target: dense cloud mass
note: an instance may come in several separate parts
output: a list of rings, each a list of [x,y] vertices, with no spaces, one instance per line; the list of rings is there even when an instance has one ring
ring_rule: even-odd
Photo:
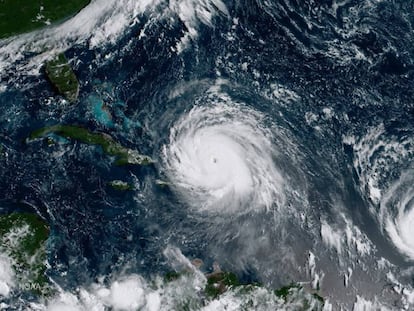
[[[414,5],[409,1],[381,0],[271,1],[177,0],[113,1],[95,0],[58,23],[44,20],[49,12],[40,6],[34,30],[7,37],[0,27],[0,277],[0,310],[169,310],[410,310],[414,308],[413,270],[411,266],[414,259],[413,120]]]

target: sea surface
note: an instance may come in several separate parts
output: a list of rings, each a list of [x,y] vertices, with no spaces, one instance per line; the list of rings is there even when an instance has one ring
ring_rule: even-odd
[[[271,290],[297,282],[325,299],[324,310],[412,310],[414,306],[414,82],[414,2],[401,0],[256,0],[252,1],[198,0],[117,0],[95,0],[70,20],[30,33],[0,40],[0,213],[25,210],[36,213],[47,221],[52,229],[47,245],[47,274],[57,291],[53,297],[36,297],[3,278],[11,293],[0,298],[0,309],[11,310],[170,310],[182,308],[184,301],[196,301],[186,307],[196,310],[240,310],[245,300],[255,301],[246,310],[298,310],[293,300],[284,304],[273,297]],[[35,129],[56,124],[76,124],[94,132],[107,133],[124,146],[154,158],[156,164],[119,166],[100,147],[58,137],[52,145],[41,139],[32,141],[27,139]],[[243,297],[230,292],[210,302],[196,296],[215,264],[246,282],[260,282],[264,287]],[[56,94],[44,75],[43,62],[64,51],[80,83],[79,99],[74,105]],[[173,284],[162,281],[166,272],[187,269],[193,271]],[[117,191],[107,185],[115,179],[134,185],[132,191]],[[205,263],[199,270],[190,263],[197,258]],[[0,281],[5,274],[6,266],[0,268]]]

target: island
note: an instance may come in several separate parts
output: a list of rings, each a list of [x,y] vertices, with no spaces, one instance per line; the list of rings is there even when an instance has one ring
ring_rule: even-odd
[[[127,148],[117,142],[109,135],[105,133],[92,132],[83,127],[75,125],[53,125],[36,130],[31,133],[29,140],[32,140],[48,136],[48,135],[53,134],[82,142],[87,144],[100,146],[104,153],[116,157],[115,165],[150,165],[156,162],[151,157],[141,154],[135,150]]]
[[[108,185],[114,189],[115,190],[122,191],[126,191],[133,190],[134,188],[134,186],[126,182],[119,180],[113,180],[109,182],[108,181]]]

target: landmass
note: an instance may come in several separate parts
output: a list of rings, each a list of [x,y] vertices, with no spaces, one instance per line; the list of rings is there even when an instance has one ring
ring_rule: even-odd
[[[73,0],[69,1],[51,0],[37,0],[33,1],[21,0],[2,0],[0,3],[0,39],[19,34],[32,31],[46,26],[56,22],[60,22],[74,15],[91,2],[89,0]]]
[[[12,264],[18,283],[22,290],[26,290],[43,295],[47,294],[50,290],[48,279],[45,274],[46,268],[46,242],[49,236],[49,228],[46,222],[36,215],[28,213],[12,213],[5,215],[0,215],[0,253],[7,256],[11,259]]]
[[[204,288],[201,290],[201,294],[208,300],[212,300],[220,298],[220,296],[228,292],[232,292],[237,296],[241,295],[242,296],[257,290],[265,289],[264,285],[256,282],[244,282],[240,281],[236,274],[231,272],[221,270],[219,266],[215,264],[213,272],[204,274],[207,280]],[[316,310],[322,310],[326,300],[316,291],[305,287],[298,283],[290,283],[292,284],[273,290],[269,290],[280,305],[295,303],[295,310]],[[173,282],[186,275],[191,274],[191,270],[179,272],[173,271],[167,272],[163,279],[167,282]],[[195,302],[189,300],[185,302],[184,307],[187,307]]]
[[[74,102],[77,100],[79,93],[79,83],[75,74],[69,64],[67,59],[63,53],[61,53],[51,60],[45,63],[45,72],[48,79],[57,92],[62,95],[70,102]]]
[[[110,186],[114,189],[116,190],[123,191],[133,190],[134,189],[133,185],[130,184],[126,182],[119,180],[114,180],[112,181],[111,181],[107,184]]]
[[[87,129],[80,126],[72,125],[52,125],[54,126],[45,127],[37,130],[31,133],[30,138],[31,140],[44,137],[51,134],[55,134],[69,139],[73,139],[87,144],[100,146],[105,154],[106,154],[116,157],[115,164],[118,165],[149,165],[155,162],[151,157],[141,154],[135,150],[124,147],[113,139],[110,135],[103,133],[92,132]]]
[[[158,179],[156,179],[155,182],[155,184],[161,188],[166,188],[170,186],[170,183],[166,181]]]

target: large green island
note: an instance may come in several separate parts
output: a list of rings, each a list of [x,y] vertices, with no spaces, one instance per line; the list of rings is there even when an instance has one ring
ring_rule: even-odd
[[[92,132],[87,129],[80,126],[72,125],[64,125],[59,124],[42,128],[31,133],[29,140],[32,140],[41,138],[51,134],[55,134],[70,139],[75,140],[92,145],[100,146],[105,154],[116,157],[115,164],[118,165],[149,165],[154,163],[154,161],[151,157],[141,154],[135,150],[127,148],[117,142],[109,135],[104,133]]]

